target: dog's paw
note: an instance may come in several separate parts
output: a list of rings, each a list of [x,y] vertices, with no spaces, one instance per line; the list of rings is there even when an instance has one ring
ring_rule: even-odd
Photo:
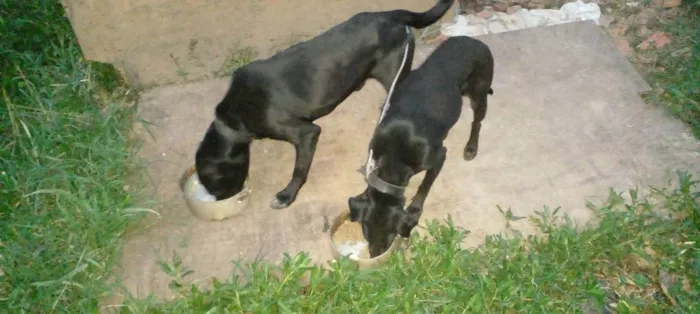
[[[276,209],[283,209],[290,206],[292,202],[291,197],[286,196],[284,195],[280,195],[278,194],[272,201],[270,205],[271,208]]]
[[[476,148],[467,147],[464,151],[463,156],[466,161],[470,161],[474,159],[477,155],[478,150]]]

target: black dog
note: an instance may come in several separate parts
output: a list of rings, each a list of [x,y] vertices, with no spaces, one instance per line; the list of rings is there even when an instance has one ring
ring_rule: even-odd
[[[278,209],[287,207],[294,201],[301,187],[306,181],[321,130],[313,121],[330,113],[353,92],[361,89],[367,79],[376,78],[390,93],[393,85],[410,73],[415,43],[409,27],[424,28],[436,22],[451,6],[454,0],[440,0],[435,6],[426,12],[416,13],[405,10],[360,13],[310,40],[295,45],[266,60],[255,61],[234,71],[231,83],[226,95],[216,108],[215,119],[209,127],[196,153],[196,166],[201,183],[219,200],[232,196],[241,191],[249,170],[249,148],[252,140],[266,138],[289,142],[295,146],[296,158],[292,179],[284,189],[277,194],[270,206]]]
[[[469,96],[474,114],[470,136],[463,153],[464,159],[471,160],[477,156],[479,131],[487,110],[487,95],[493,95],[491,87],[495,63],[489,48],[481,41],[466,36],[449,38],[432,53],[421,67],[410,73],[397,87],[390,99],[391,104],[376,129],[370,144],[370,160],[368,161],[366,179],[368,185],[365,191],[357,196],[349,198],[348,203],[351,213],[351,220],[360,222],[365,237],[369,243],[370,255],[374,257],[387,250],[397,234],[407,238],[421,216],[426,198],[445,161],[446,151],[443,142],[452,126],[458,121],[462,108],[462,95]],[[411,177],[425,169],[426,174],[407,210],[403,210],[405,204],[404,191]]]

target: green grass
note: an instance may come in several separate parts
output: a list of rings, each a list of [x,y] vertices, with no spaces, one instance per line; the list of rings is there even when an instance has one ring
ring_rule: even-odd
[[[656,92],[646,97],[649,101],[663,107],[667,107],[676,116],[691,127],[696,138],[700,139],[700,1],[694,0],[690,1],[686,0],[680,10],[679,16],[661,25],[661,30],[669,34],[672,42],[659,50],[650,50],[639,54],[653,57],[657,61],[645,71],[646,77]]]
[[[139,215],[138,210],[127,210],[133,200],[125,188],[127,174],[135,163],[126,133],[134,120],[134,107],[125,102],[123,87],[111,67],[85,62],[59,1],[39,0],[7,1],[0,2],[0,79],[0,229],[0,313],[90,312],[97,308],[97,300],[108,288],[105,279],[119,252],[119,240],[127,225]]]
[[[328,312],[339,309],[346,312],[396,313],[400,312],[541,313],[578,313],[613,305],[619,313],[691,313],[700,311],[700,223],[698,183],[686,174],[679,174],[678,188],[658,191],[650,198],[638,199],[631,190],[625,203],[617,193],[611,193],[608,204],[591,207],[598,217],[594,225],[578,228],[552,210],[546,209],[533,219],[543,233],[541,237],[521,237],[516,231],[488,237],[485,244],[472,252],[458,248],[467,233],[449,222],[429,224],[429,238],[412,237],[413,258],[408,264],[399,253],[387,267],[373,271],[356,271],[348,261],[341,261],[331,273],[309,266],[305,253],[285,259],[281,266],[262,264],[240,265],[249,275],[245,284],[235,277],[216,283],[211,290],[203,291],[184,283],[191,272],[177,258],[161,267],[174,277],[172,287],[180,297],[169,303],[156,303],[153,299],[131,300],[122,307],[123,312],[152,313]],[[112,289],[107,278],[120,253],[120,241],[129,224],[138,220],[142,212],[131,208],[140,179],[125,179],[139,172],[128,133],[136,117],[125,88],[111,67],[85,62],[58,0],[0,1],[0,274],[0,313],[72,313],[97,312],[99,299]],[[651,97],[657,104],[668,107],[700,136],[698,93],[700,76],[698,11],[689,11],[662,27],[673,35],[673,43],[661,50],[657,68],[647,73],[651,84],[661,91]],[[298,284],[303,274],[309,274],[307,286]]]
[[[684,173],[680,173],[677,189],[656,189],[649,198],[641,199],[634,190],[625,195],[628,201],[624,203],[622,195],[611,191],[608,202],[599,206],[590,205],[597,218],[597,224],[583,227],[574,226],[568,219],[546,208],[531,219],[543,235],[539,237],[523,237],[514,232],[508,237],[501,235],[489,236],[484,244],[474,251],[460,249],[460,243],[468,233],[454,226],[449,219],[444,223],[433,222],[428,225],[429,237],[412,236],[413,257],[410,263],[403,262],[403,256],[397,254],[385,268],[359,272],[343,259],[331,272],[308,266],[309,258],[304,254],[286,258],[280,266],[257,264],[245,265],[252,270],[243,284],[235,278],[215,283],[212,289],[207,291],[181,284],[190,270],[176,260],[168,269],[170,274],[177,274],[171,285],[179,298],[169,303],[159,304],[150,299],[131,302],[122,311],[128,313],[330,313],[336,311],[352,313],[583,313],[585,308],[599,314],[604,307],[617,308],[618,313],[698,313],[700,306],[700,201],[699,182]],[[308,280],[306,286],[299,283]]]

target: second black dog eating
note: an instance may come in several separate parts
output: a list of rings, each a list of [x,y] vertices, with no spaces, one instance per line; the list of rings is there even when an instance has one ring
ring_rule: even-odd
[[[464,36],[448,38],[435,50],[419,68],[413,71],[397,86],[395,91],[390,97],[390,105],[375,131],[370,146],[370,159],[366,176],[367,187],[362,193],[348,200],[352,220],[361,223],[364,236],[369,243],[371,257],[379,255],[389,247],[397,234],[403,237],[408,237],[420,218],[426,198],[445,161],[447,151],[443,143],[449,131],[459,119],[462,108],[462,96],[468,96],[474,113],[471,132],[463,153],[464,160],[471,160],[477,156],[480,127],[487,110],[487,96],[493,94],[491,87],[494,69],[494,62],[489,47],[479,40]],[[405,198],[403,192],[411,177],[422,171],[427,172],[410,204],[404,212]]]

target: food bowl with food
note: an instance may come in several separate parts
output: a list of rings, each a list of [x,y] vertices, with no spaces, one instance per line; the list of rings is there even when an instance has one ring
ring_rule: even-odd
[[[344,211],[336,217],[330,229],[331,246],[334,258],[337,260],[344,256],[347,257],[355,263],[362,269],[375,268],[385,264],[390,259],[394,252],[402,247],[407,240],[397,235],[389,248],[384,252],[378,256],[370,259],[369,246],[363,235],[360,223],[350,221],[350,211]]]
[[[190,212],[196,217],[203,220],[214,221],[223,220],[239,214],[247,208],[252,190],[247,179],[244,183],[243,190],[235,195],[226,199],[217,201],[215,197],[209,193],[199,180],[196,170],[196,167],[193,163],[183,174],[180,183],[180,188],[183,194]]]

